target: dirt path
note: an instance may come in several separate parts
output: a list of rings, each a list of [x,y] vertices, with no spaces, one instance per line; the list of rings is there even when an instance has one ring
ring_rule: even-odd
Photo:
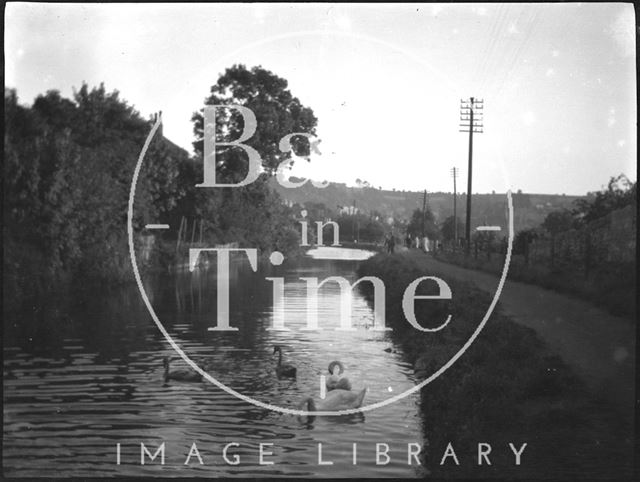
[[[511,281],[507,280],[499,300],[503,312],[516,322],[534,329],[543,341],[569,365],[599,395],[616,406],[625,417],[633,416],[635,393],[635,347],[636,335],[634,323],[630,320],[611,315],[587,302],[532,285]],[[467,269],[440,261],[416,250],[405,254],[428,269],[432,269],[448,276],[473,282],[479,288],[493,294],[497,289],[499,278],[493,274]]]

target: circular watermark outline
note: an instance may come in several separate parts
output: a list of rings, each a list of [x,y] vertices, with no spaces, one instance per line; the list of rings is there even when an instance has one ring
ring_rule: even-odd
[[[383,401],[357,408],[333,411],[310,411],[286,408],[262,402],[240,393],[222,383],[200,368],[180,347],[166,330],[156,314],[143,285],[136,259],[134,244],[133,221],[133,208],[137,183],[144,158],[153,137],[161,125],[162,120],[159,116],[152,128],[144,144],[133,173],[128,203],[127,220],[128,246],[135,279],[142,298],[155,324],[171,346],[190,367],[204,378],[229,394],[246,402],[265,409],[285,414],[297,416],[332,416],[362,413],[383,407],[400,400],[418,391],[436,379],[452,366],[466,351],[475,340],[486,324],[496,305],[505,283],[512,254],[513,234],[513,209],[511,191],[507,190],[508,210],[508,243],[504,266],[496,292],[484,317],[470,337],[455,355],[438,370],[429,377],[410,389]]]

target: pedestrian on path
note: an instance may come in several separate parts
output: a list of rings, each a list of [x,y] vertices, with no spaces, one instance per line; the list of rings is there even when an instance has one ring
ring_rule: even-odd
[[[393,234],[390,234],[386,242],[387,249],[387,253],[391,254],[394,253],[395,245],[395,240]]]

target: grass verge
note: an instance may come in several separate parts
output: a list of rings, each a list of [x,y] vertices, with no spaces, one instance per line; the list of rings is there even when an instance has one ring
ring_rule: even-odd
[[[608,263],[592,269],[589,276],[585,276],[584,271],[579,267],[567,264],[557,264],[553,269],[546,265],[537,265],[533,263],[525,264],[522,256],[513,255],[509,268],[509,279],[539,286],[576,297],[591,302],[614,315],[636,320],[636,271],[633,263]],[[462,252],[436,252],[437,259],[469,269],[474,269],[498,275],[502,272],[505,257],[494,253],[491,259],[487,259],[485,253],[480,253],[477,258],[472,257],[466,258]]]
[[[606,404],[588,391],[586,387],[558,357],[549,351],[531,329],[517,324],[501,314],[498,306],[482,332],[461,358],[446,372],[422,389],[420,402],[424,439],[423,464],[432,476],[446,478],[519,478],[584,480],[589,479],[630,479],[632,472],[632,433]],[[360,263],[358,276],[378,276],[386,286],[387,325],[393,327],[390,336],[418,372],[428,376],[449,360],[466,341],[482,319],[491,301],[490,296],[468,283],[447,279],[437,273],[423,271],[401,254],[388,255],[380,254]],[[451,314],[453,320],[443,330],[433,333],[421,332],[408,324],[402,311],[402,297],[406,287],[420,276],[437,276],[447,282],[453,293],[452,300],[420,300],[415,302],[416,316],[422,326],[437,327]],[[482,441],[492,445],[491,465],[478,465],[477,445]],[[450,459],[443,465],[439,464],[450,441],[460,461],[459,467]],[[522,464],[516,467],[509,441],[518,448],[524,443],[528,444],[522,456]],[[417,294],[435,294],[435,283],[426,281],[420,284]],[[365,296],[371,300],[372,292],[365,289]]]

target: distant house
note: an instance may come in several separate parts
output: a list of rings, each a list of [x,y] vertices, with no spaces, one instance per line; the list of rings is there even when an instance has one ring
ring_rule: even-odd
[[[339,214],[353,215],[356,214],[360,212],[359,208],[352,206],[339,206]]]

